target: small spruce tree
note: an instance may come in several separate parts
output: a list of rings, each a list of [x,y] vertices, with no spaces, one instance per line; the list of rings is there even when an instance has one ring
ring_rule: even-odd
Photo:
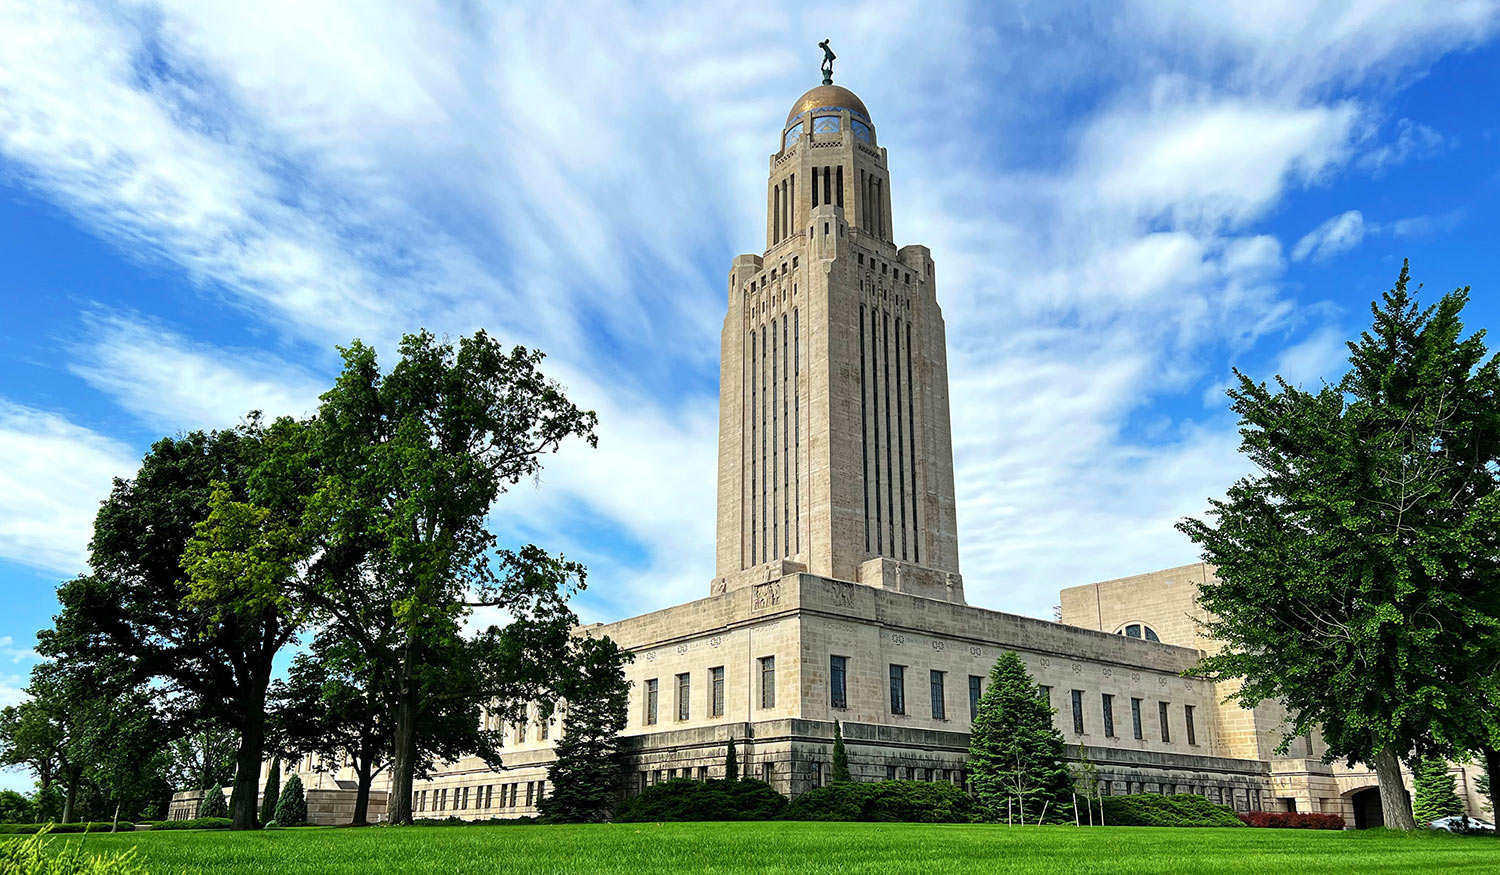
[[[307,820],[307,807],[302,783],[298,775],[292,774],[287,780],[281,790],[275,812],[275,821],[278,826],[296,826],[305,824]]]
[[[627,657],[611,639],[581,639],[583,667],[565,691],[568,701],[562,736],[556,744],[556,758],[548,771],[550,793],[538,805],[543,816],[551,822],[598,822],[607,819],[618,797],[624,778],[618,735],[627,723],[629,687],[622,668]]]
[[[272,821],[275,815],[276,806],[280,795],[281,781],[280,777],[281,773],[279,759],[274,759],[268,772],[260,809],[259,819],[262,824]]]
[[[1483,798],[1491,801],[1483,804],[1482,809],[1485,813],[1493,813],[1494,808],[1489,776],[1488,772],[1480,775],[1475,778],[1475,789]]]
[[[1456,793],[1454,776],[1449,773],[1446,761],[1440,757],[1426,757],[1418,760],[1413,766],[1414,795],[1413,810],[1414,818],[1419,826],[1444,817],[1461,815],[1465,813],[1464,805]]]
[[[739,767],[734,737],[730,736],[728,743],[725,761],[725,781],[738,781],[740,776]]]
[[[1038,822],[1044,815],[1054,819],[1071,818],[1071,777],[1064,761],[1064,739],[1052,724],[1052,711],[1015,651],[1004,652],[991,670],[989,687],[980,698],[971,733],[969,766],[972,784],[982,810],[990,820],[1002,820],[1012,813],[1021,824]]]
[[[847,755],[839,721],[834,720],[834,735],[832,757],[832,781],[835,783],[852,781],[852,777],[849,767]]]
[[[209,817],[224,818],[230,816],[222,785],[216,785],[206,791],[199,807],[198,814],[200,818]]]

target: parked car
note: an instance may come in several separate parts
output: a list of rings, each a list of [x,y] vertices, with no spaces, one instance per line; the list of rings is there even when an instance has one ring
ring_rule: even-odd
[[[1449,816],[1432,821],[1427,826],[1432,829],[1454,832],[1468,831],[1473,832],[1495,832],[1495,824],[1479,818],[1455,816]]]

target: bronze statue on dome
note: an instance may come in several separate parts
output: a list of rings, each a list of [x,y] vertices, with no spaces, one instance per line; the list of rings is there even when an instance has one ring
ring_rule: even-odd
[[[833,85],[833,63],[836,57],[830,46],[830,40],[826,39],[819,43],[819,47],[823,49],[824,53],[824,58],[821,67],[824,85]]]

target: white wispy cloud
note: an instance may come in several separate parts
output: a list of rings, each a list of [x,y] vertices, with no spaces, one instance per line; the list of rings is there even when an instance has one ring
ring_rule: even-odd
[[[115,476],[129,476],[137,465],[137,456],[125,443],[71,422],[62,416],[0,399],[0,460],[0,497],[0,558],[61,574],[75,574],[85,569],[87,544],[99,503],[107,497]]]
[[[260,350],[228,350],[193,341],[152,321],[121,313],[95,311],[85,314],[85,338],[74,344],[68,368],[95,388],[107,394],[149,427],[166,432],[230,427],[257,409],[271,419],[282,415],[305,416],[317,410],[319,394],[327,388],[326,382],[283,360]]]
[[[1322,260],[1353,249],[1364,239],[1366,227],[1362,213],[1358,210],[1350,210],[1325,221],[1298,240],[1292,251],[1293,259],[1299,261],[1307,259]]]
[[[279,339],[326,346],[357,335],[381,344],[418,325],[457,335],[478,327],[549,351],[548,367],[601,416],[601,449],[570,448],[551,461],[540,490],[507,497],[496,522],[506,530],[587,553],[590,520],[637,543],[644,559],[591,555],[597,597],[617,616],[705,593],[712,566],[717,338],[728,257],[761,248],[766,160],[790,101],[814,80],[816,53],[802,54],[802,33],[844,34],[838,79],[863,94],[890,154],[898,236],[933,246],[948,320],[964,569],[972,601],[1044,614],[1060,586],[1192,559],[1190,545],[1169,527],[1238,474],[1232,425],[1214,417],[1141,426],[1132,418],[1159,395],[1197,391],[1212,374],[1205,349],[1243,349],[1278,331],[1302,344],[1282,282],[1282,244],[1256,226],[1290,193],[1350,169],[1381,107],[1346,90],[1365,81],[1388,86],[1416,66],[1494,33],[1496,3],[1138,3],[1095,16],[1075,9],[891,2],[836,8],[591,3],[501,7],[275,3],[233,8],[181,1],[126,8],[15,2],[0,9],[0,151],[15,177],[133,256],[173,265]],[[326,366],[244,349],[221,350],[182,327],[120,314],[90,317],[74,370],[154,429],[225,420],[255,405],[295,412]],[[1091,94],[1089,114],[1074,119],[1053,112],[1056,94]],[[1287,363],[1322,368],[1317,345]]]

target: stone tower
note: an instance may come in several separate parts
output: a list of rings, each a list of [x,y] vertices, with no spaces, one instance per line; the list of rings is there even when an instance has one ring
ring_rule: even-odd
[[[847,88],[824,83],[795,101],[769,163],[765,253],[736,256],[728,274],[728,309],[722,334],[715,595],[800,571],[962,604],[958,557],[944,323],[935,295],[935,265],[925,245],[894,246],[887,156],[865,104]]]

